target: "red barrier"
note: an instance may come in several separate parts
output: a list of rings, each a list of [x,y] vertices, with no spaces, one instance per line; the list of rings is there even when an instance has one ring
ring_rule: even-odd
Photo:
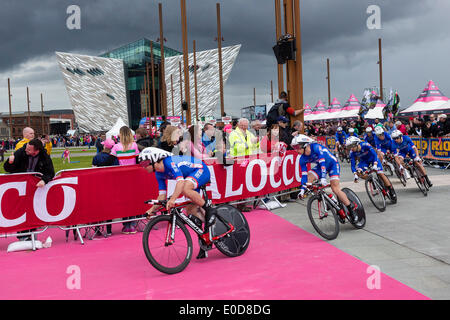
[[[76,225],[127,217],[143,214],[150,207],[143,202],[149,199],[156,199],[158,192],[157,183],[154,174],[149,174],[140,166],[124,166],[120,167],[94,168],[63,171],[43,188],[36,188],[37,178],[30,174],[0,175],[0,233],[13,232],[51,225],[62,226]],[[282,157],[266,155],[252,156],[246,159],[238,158],[234,165],[224,166],[212,160],[205,161],[211,172],[211,183],[208,190],[214,203],[222,203],[260,196],[300,186],[301,174],[298,164],[299,155],[291,150]]]

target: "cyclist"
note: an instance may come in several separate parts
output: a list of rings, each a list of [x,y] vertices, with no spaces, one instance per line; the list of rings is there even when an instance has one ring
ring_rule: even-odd
[[[365,131],[366,132],[364,136],[364,141],[368,143],[374,148],[376,148],[375,134],[374,136],[372,127],[367,127]]]
[[[154,172],[158,183],[159,193],[157,200],[167,200],[167,180],[177,180],[175,189],[167,204],[167,211],[175,206],[175,202],[180,195],[184,195],[192,201],[192,204],[186,207],[190,219],[194,221],[200,229],[204,220],[205,224],[204,228],[205,233],[215,221],[216,217],[216,209],[212,208],[210,203],[207,203],[202,197],[200,193],[200,187],[204,185],[210,181],[210,171],[204,162],[191,156],[175,156],[171,153],[161,149],[152,147],[147,147],[139,155],[139,164],[143,167],[150,173]],[[209,247],[204,249],[202,247],[196,259],[206,258]],[[147,219],[154,215],[154,213],[158,208],[154,206],[147,211]],[[199,206],[205,211],[205,215],[198,210]]]
[[[347,208],[352,219],[356,222],[358,221],[358,215],[354,212],[357,208],[356,203],[350,201],[344,192],[340,189],[340,166],[337,159],[333,156],[329,150],[305,135],[300,134],[292,140],[291,146],[301,155],[299,162],[302,174],[301,187],[299,197],[303,199],[306,189],[306,185],[311,183],[315,180],[320,180],[322,185],[327,185],[326,174],[329,173],[331,189],[338,198]],[[307,165],[308,163],[315,163],[318,165],[313,169],[308,172]]]
[[[338,127],[335,135],[336,141],[336,150],[339,152],[345,145],[345,140],[347,139],[347,135],[343,129],[342,127]],[[344,150],[343,152],[345,152]],[[344,149],[345,151],[345,148]]]
[[[380,159],[383,164],[385,163],[384,155],[390,152],[390,153],[394,154],[396,153],[396,149],[394,147],[394,143],[389,133],[385,132],[383,128],[381,126],[377,126],[376,128],[375,126],[375,135],[376,135],[375,139],[376,147],[379,159]],[[387,163],[391,168],[392,172],[394,172],[394,169],[392,164],[388,162]]]
[[[377,171],[377,175],[380,177],[387,189],[392,199],[395,199],[396,196],[391,183],[387,177],[385,176],[380,162],[378,158],[377,153],[373,147],[369,144],[356,137],[349,137],[346,141],[346,147],[350,149],[351,168],[355,178],[354,183],[358,182],[359,176],[364,169],[368,168],[369,165],[372,165],[372,168]],[[356,168],[356,158],[359,158],[358,168]]]
[[[348,132],[347,138],[351,136],[359,137],[358,136],[358,135],[355,129],[354,128],[350,128],[349,127]]]
[[[404,158],[409,155],[411,159],[413,159],[417,165],[419,169],[424,176],[427,182],[430,187],[432,186],[431,182],[429,179],[426,171],[422,164],[421,158],[418,155],[418,151],[416,147],[409,136],[403,136],[402,132],[398,130],[394,130],[391,135],[394,142],[394,147],[397,151],[396,156],[395,154],[395,159],[399,166],[403,174],[404,169],[403,166],[404,162]]]

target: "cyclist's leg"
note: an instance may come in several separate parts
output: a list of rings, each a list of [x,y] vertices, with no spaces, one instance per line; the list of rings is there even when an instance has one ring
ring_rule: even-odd
[[[345,193],[341,190],[340,185],[340,166],[338,162],[334,162],[336,163],[331,163],[329,164],[327,169],[330,179],[330,185],[333,192],[337,197],[344,205],[348,207],[350,204],[350,202],[348,198]]]

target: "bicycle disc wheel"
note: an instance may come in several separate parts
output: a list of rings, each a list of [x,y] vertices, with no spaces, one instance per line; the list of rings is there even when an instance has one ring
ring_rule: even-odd
[[[386,207],[386,201],[384,196],[382,192],[382,189],[378,182],[372,179],[373,178],[369,178],[365,180],[365,185],[366,191],[369,197],[369,198],[375,207],[381,212],[385,211]]]
[[[215,223],[212,227],[213,236],[217,236],[225,233],[230,229],[221,221],[223,220],[230,223],[234,226],[235,230],[231,233],[215,242],[216,248],[223,254],[229,257],[236,257],[242,255],[248,248],[250,241],[250,229],[247,220],[240,210],[233,206],[229,205],[220,205],[216,207],[218,216]]]
[[[354,222],[350,221],[355,228],[360,229],[364,227],[366,223],[366,219],[365,210],[363,205],[361,201],[354,191],[348,188],[343,188],[342,190],[347,196],[350,201],[356,203],[357,207],[355,211],[358,216],[358,220],[355,224]]]
[[[326,204],[322,200],[320,196],[314,195],[309,200],[307,206],[307,210],[309,218],[315,230],[324,238],[328,240],[332,240],[338,237],[340,228],[336,210],[332,207],[327,211],[325,210]]]
[[[146,257],[153,267],[162,272],[168,274],[174,274],[180,272],[186,268],[192,257],[193,246],[192,243],[192,239],[185,225],[177,218],[176,224],[174,242],[171,244],[166,243],[166,238],[171,229],[172,223],[172,216],[165,215],[152,219],[146,226],[143,235],[143,246]]]
[[[428,191],[424,184],[424,177],[422,177],[420,171],[415,167],[413,167],[411,171],[411,173],[417,185],[424,196],[427,196]]]

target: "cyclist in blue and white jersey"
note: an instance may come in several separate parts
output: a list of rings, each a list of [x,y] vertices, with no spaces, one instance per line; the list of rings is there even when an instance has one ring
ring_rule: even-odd
[[[396,196],[391,183],[388,178],[384,174],[383,169],[377,155],[377,153],[373,147],[369,144],[360,140],[359,138],[355,137],[349,137],[346,142],[346,147],[350,149],[351,169],[354,174],[355,182],[357,182],[359,178],[359,175],[371,165],[373,169],[377,171],[377,174],[383,182],[386,187],[392,198],[395,198]],[[359,160],[358,167],[356,167],[356,161],[357,157]]]
[[[394,147],[397,151],[395,159],[403,173],[404,169],[403,166],[405,157],[408,156],[415,161],[419,169],[424,176],[427,182],[430,187],[432,186],[431,182],[429,179],[426,171],[422,164],[421,158],[418,155],[419,153],[416,147],[411,138],[407,136],[403,136],[402,132],[398,130],[394,130],[391,135],[394,142]]]
[[[175,206],[175,203],[179,196],[184,195],[192,201],[192,204],[186,207],[187,213],[191,214],[190,218],[201,228],[201,221],[205,222],[204,230],[206,232],[215,221],[216,217],[216,209],[212,208],[210,203],[206,202],[202,197],[200,193],[200,187],[206,184],[210,181],[210,172],[206,164],[200,160],[190,156],[175,156],[171,153],[158,148],[150,147],[143,150],[139,155],[139,164],[143,167],[150,173],[154,172],[158,183],[159,193],[157,200],[167,200],[167,180],[177,180],[176,185],[173,193],[167,203],[167,211]],[[154,206],[147,211],[149,219],[157,209],[157,206]],[[206,251],[200,248],[198,259],[207,257]],[[205,215],[197,209],[200,207],[205,211]]]
[[[374,136],[372,127],[367,127],[365,131],[366,132],[363,138],[364,141],[368,143],[374,148],[376,148],[376,144],[375,135]]]
[[[299,197],[302,198],[306,191],[306,185],[311,183],[316,180],[320,180],[322,185],[327,185],[326,175],[328,174],[330,178],[330,185],[333,192],[348,210],[355,222],[356,222],[359,216],[353,212],[357,209],[357,205],[349,200],[346,194],[340,189],[340,166],[338,161],[327,148],[317,143],[312,139],[304,135],[298,135],[292,141],[291,146],[301,155],[299,162],[302,174],[301,187]],[[310,163],[315,163],[318,165],[313,169],[308,172],[307,165]]]

